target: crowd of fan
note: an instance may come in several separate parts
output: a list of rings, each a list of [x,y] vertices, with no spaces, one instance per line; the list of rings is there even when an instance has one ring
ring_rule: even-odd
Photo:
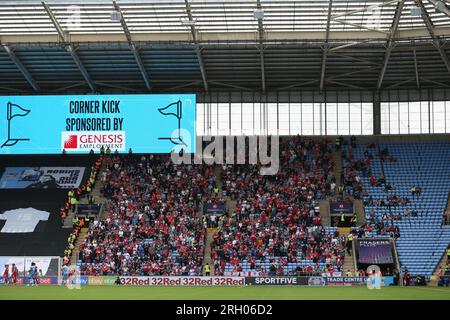
[[[400,237],[400,229],[393,223],[409,215],[417,217],[417,212],[413,209],[411,213],[407,207],[410,202],[409,197],[400,197],[394,193],[395,186],[387,182],[383,175],[377,177],[372,174],[372,163],[377,157],[382,161],[388,161],[393,162],[397,161],[395,157],[389,154],[387,147],[378,151],[374,143],[370,143],[365,146],[362,159],[355,159],[353,151],[357,146],[355,144],[347,148],[342,150],[343,174],[344,182],[346,193],[357,199],[363,199],[364,206],[366,207],[366,223],[358,229],[359,238],[363,236],[368,237],[375,231],[377,235],[388,235],[394,238]],[[370,186],[382,188],[386,195],[385,197],[378,199],[374,199],[363,183],[360,175],[368,179]],[[393,214],[392,207],[404,207],[402,214]],[[380,217],[377,213],[381,207],[384,212]]]
[[[81,273],[88,275],[201,275],[205,247],[206,227],[197,216],[202,196],[212,193],[216,183],[212,168],[204,165],[174,165],[168,155],[126,156],[111,155],[105,158],[107,168],[102,174],[101,179],[104,185],[103,194],[110,199],[107,211],[107,219],[100,221],[96,220],[91,223],[87,236],[80,247]]]
[[[334,175],[330,141],[316,140],[297,136],[280,142],[280,169],[276,175],[266,176],[259,175],[259,165],[223,165],[222,179],[224,183],[224,190],[227,195],[236,200],[237,206],[231,217],[227,218],[213,240],[211,257],[215,264],[215,272],[219,275],[224,274],[227,265],[231,265],[233,273],[243,271],[243,261],[247,262],[252,270],[257,271],[262,275],[284,275],[288,263],[299,263],[293,272],[310,272],[319,271],[319,263],[327,263],[327,269],[340,270],[343,264],[343,253],[339,235],[326,235],[319,214],[319,200],[333,193],[336,183]],[[259,264],[258,260],[271,261],[268,269]],[[311,260],[313,263],[300,267],[300,260]]]

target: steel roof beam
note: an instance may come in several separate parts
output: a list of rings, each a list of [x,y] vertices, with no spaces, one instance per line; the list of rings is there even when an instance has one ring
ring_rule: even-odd
[[[253,91],[253,89],[237,85],[225,83],[217,81],[210,81],[211,84],[214,84],[220,86],[228,87],[237,89],[247,91]]]
[[[123,14],[119,6],[116,2],[117,1],[113,0],[113,5],[116,11],[120,13],[121,19],[121,25],[124,32],[131,51],[132,51],[134,57],[139,69],[144,81],[147,88],[147,89],[151,89],[151,85],[150,78],[141,57],[139,51],[136,46],[132,38],[127,25],[123,16]]]
[[[332,5],[333,1],[329,0],[328,12],[327,19],[326,29],[325,38],[325,44],[323,50],[322,60],[321,67],[320,90],[321,91],[323,90],[325,77],[327,59],[329,47],[328,41],[329,43],[330,27],[331,19]]]
[[[262,18],[258,18],[258,31],[259,43],[258,50],[259,50],[260,62],[261,80],[262,92],[265,93],[266,91],[265,68],[264,53],[264,31],[263,22]],[[260,0],[257,0],[257,9],[261,10],[262,8]]]
[[[424,5],[422,0],[414,0],[417,6],[421,7],[422,17],[425,23],[430,36],[433,40],[433,43],[440,55],[442,60],[446,67],[449,73],[450,71],[450,62],[443,48],[443,44],[440,38],[435,34],[434,30],[434,26]]]
[[[386,50],[382,68],[379,76],[377,86],[377,90],[381,89],[382,84],[387,68],[391,54],[392,51],[394,47],[395,43],[394,39],[398,28],[399,23],[402,13],[405,0],[401,0],[403,1],[399,1],[394,15],[392,26],[389,33],[388,40],[386,46]]]
[[[27,91],[20,89],[16,88],[12,88],[3,86],[0,86],[0,90],[11,91],[13,92],[26,93]]]
[[[279,32],[266,29],[264,43],[296,43],[323,42],[326,33],[322,30],[318,31],[289,31]],[[217,32],[202,32],[202,38],[198,40],[199,45],[213,44],[234,43],[257,44],[258,40],[255,37],[255,31],[229,31],[227,32],[219,31]],[[132,33],[134,42],[165,43],[169,42],[176,43],[193,44],[192,39],[191,32],[172,32],[150,33],[142,31],[136,31]],[[361,30],[349,31],[337,30],[333,28],[329,39],[338,42],[347,43],[350,41],[358,41],[373,42],[386,41],[387,37],[385,32]],[[115,33],[108,33],[100,30],[98,33],[80,33],[70,35],[71,43],[80,42],[105,43],[118,43],[123,41],[123,31]],[[0,36],[2,43],[25,43],[29,44],[38,43],[55,43],[55,38],[54,34],[11,34],[4,32]],[[429,37],[427,27],[419,27],[412,29],[398,29],[397,33],[397,37],[405,40]],[[449,38],[450,30],[450,25],[435,26],[435,34],[440,36]]]
[[[442,13],[443,13],[448,16],[450,17],[450,10],[448,6],[446,5],[443,9]],[[439,1],[437,0],[427,0],[430,2],[436,7],[436,5],[437,5]],[[444,0],[444,4],[446,4],[445,2]]]
[[[195,28],[194,21],[190,5],[188,0],[185,0],[186,14],[187,12],[188,19],[191,25],[190,24],[190,29],[192,37],[192,41],[193,41],[195,47],[195,51],[198,61],[201,73],[203,83],[205,91],[208,92],[208,85],[206,72],[202,55],[200,46],[198,42],[196,29]]]
[[[334,15],[331,17],[333,20],[341,17],[345,17],[356,13],[365,12],[371,9],[388,5],[400,2],[402,0],[389,0],[391,1],[387,1],[376,4],[359,9],[354,10],[341,13]]]
[[[2,46],[10,58],[20,71],[23,75],[34,91],[38,92],[40,91],[40,87],[39,86],[34,79],[27,69],[20,60],[11,48],[7,45],[3,44]]]
[[[417,57],[416,53],[416,49],[414,47],[413,49],[413,57],[415,73],[416,83],[417,88],[420,88],[420,81],[418,69]]]
[[[77,54],[76,49],[68,40],[64,31],[57,20],[53,12],[46,2],[43,1],[41,2],[44,7],[46,12],[53,24],[61,40],[63,41],[65,50],[69,53],[83,76],[86,82],[92,91],[95,92],[96,90],[94,83],[91,78],[87,70]]]

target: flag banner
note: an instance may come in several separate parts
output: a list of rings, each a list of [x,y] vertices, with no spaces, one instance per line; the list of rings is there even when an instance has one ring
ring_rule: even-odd
[[[79,187],[83,179],[85,168],[83,167],[6,167],[4,172],[0,179],[0,189],[23,189],[27,188],[46,189],[52,189],[56,188],[67,189],[75,188]]]
[[[91,151],[98,152],[102,147],[112,152],[126,153],[131,148],[134,153],[168,153],[172,151],[180,152],[182,148],[185,152],[195,153],[195,145],[196,96],[192,94],[131,94],[127,95],[63,95],[23,96],[0,96],[0,154],[60,154],[63,150],[67,153],[83,154]]]

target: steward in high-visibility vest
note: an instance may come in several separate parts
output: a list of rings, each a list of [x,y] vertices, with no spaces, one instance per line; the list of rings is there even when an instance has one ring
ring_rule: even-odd
[[[209,264],[206,264],[204,267],[204,271],[206,276],[209,276],[210,274],[210,268]]]
[[[335,140],[335,147],[337,151],[340,147],[341,142],[340,138],[337,137]]]
[[[353,235],[354,234],[350,233],[347,238],[347,244],[350,249],[353,239]]]
[[[356,214],[352,216],[351,221],[352,223],[356,223],[357,219],[357,218]]]
[[[77,197],[72,197],[71,200],[71,205],[76,205],[78,202],[79,201],[75,198]]]

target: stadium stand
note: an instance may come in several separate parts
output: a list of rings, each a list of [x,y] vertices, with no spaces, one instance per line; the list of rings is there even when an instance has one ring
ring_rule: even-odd
[[[305,286],[306,298],[337,298],[376,299],[392,296],[398,299],[450,297],[448,290],[380,289],[387,286],[450,285],[450,0],[255,0],[0,0],[0,298],[40,298],[39,292],[11,285],[54,285],[50,291],[65,298],[148,298],[153,289],[156,297],[221,298],[267,298],[276,285],[289,285],[278,298],[298,298],[296,286]],[[63,285],[87,288],[85,296],[64,289]],[[212,286],[236,286],[236,291],[213,291]],[[346,291],[322,288],[329,286],[360,286]],[[176,295],[164,294],[159,286],[172,286]],[[278,171],[266,175],[263,169],[279,167]],[[177,286],[202,286],[199,291]],[[13,264],[21,265],[19,280]]]
[[[82,273],[88,275],[108,275],[112,274],[129,275],[200,275],[202,271],[206,229],[198,215],[199,206],[203,195],[210,193],[216,182],[210,166],[175,166],[168,155],[137,156],[111,156],[106,158],[106,184],[103,189],[104,195],[110,199],[106,220],[101,221],[95,220],[91,223],[87,236],[80,248],[80,264]]]
[[[318,201],[333,192],[331,185],[335,183],[330,142],[325,140],[315,140],[296,136],[282,141],[280,147],[280,170],[276,176],[259,176],[257,166],[228,165],[224,167],[222,179],[225,183],[226,194],[237,202],[236,210],[226,222],[214,239],[211,255],[221,273],[257,271],[261,274],[272,275],[284,275],[305,272],[324,272],[332,269],[340,271],[343,263],[343,254],[339,236],[331,232],[326,233],[322,225],[318,211]]]
[[[413,275],[421,275],[430,276],[435,270],[450,240],[450,229],[442,227],[442,216],[447,204],[448,192],[450,185],[450,171],[448,167],[448,157],[450,153],[450,144],[446,142],[431,142],[426,143],[382,143],[378,145],[372,144],[367,145],[359,144],[356,148],[346,147],[343,165],[347,174],[347,181],[351,180],[352,173],[355,169],[362,174],[360,178],[366,193],[362,195],[366,205],[366,218],[374,224],[383,226],[377,230],[376,236],[386,234],[386,228],[395,228],[397,246],[401,265]],[[354,183],[347,186],[350,192],[359,192],[360,188],[354,188]],[[351,153],[356,159],[352,161]]]

